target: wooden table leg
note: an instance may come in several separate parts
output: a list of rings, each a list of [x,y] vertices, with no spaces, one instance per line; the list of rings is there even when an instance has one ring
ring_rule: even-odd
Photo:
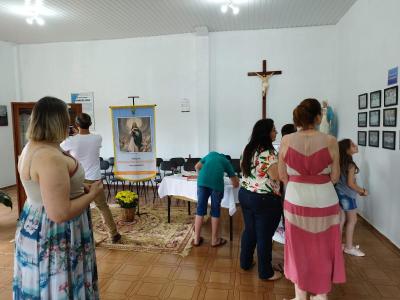
[[[170,223],[170,217],[171,203],[171,199],[169,195],[168,198],[168,223]]]
[[[234,240],[233,239],[233,220],[232,216],[228,217],[230,218],[229,224],[230,228],[230,241]]]

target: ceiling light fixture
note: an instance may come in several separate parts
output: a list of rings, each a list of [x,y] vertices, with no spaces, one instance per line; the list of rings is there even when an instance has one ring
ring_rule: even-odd
[[[43,26],[45,23],[44,19],[40,16],[40,13],[43,8],[43,0],[25,0],[26,20],[25,18],[26,22],[30,25],[32,25],[35,23],[41,26]]]
[[[232,1],[233,0],[229,0],[228,3],[222,5],[221,8],[221,12],[225,14],[225,12],[226,14],[229,8],[232,9],[233,14],[236,15],[238,14],[240,10],[239,7],[235,6]]]

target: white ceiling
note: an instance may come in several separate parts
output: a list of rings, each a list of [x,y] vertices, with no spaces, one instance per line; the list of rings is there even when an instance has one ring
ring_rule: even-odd
[[[0,0],[0,40],[18,43],[35,43],[106,39],[151,36],[194,32],[197,26],[207,26],[210,32],[225,31],[297,27],[306,26],[331,25],[336,24],[357,0],[232,0],[240,9],[239,15],[221,14],[220,7],[224,0],[44,0],[44,6],[53,12],[53,16],[45,16],[46,25],[42,27],[28,25],[23,16],[13,14],[10,9],[14,6],[23,6],[25,0]]]

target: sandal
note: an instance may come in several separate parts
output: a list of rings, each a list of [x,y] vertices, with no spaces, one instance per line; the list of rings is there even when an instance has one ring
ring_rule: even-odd
[[[219,247],[225,245],[227,242],[228,241],[223,238],[219,238],[218,242],[216,242],[218,243],[210,246],[215,247]]]
[[[273,266],[274,271],[279,271],[280,273],[284,273],[284,268],[282,264],[280,263],[277,264]]]
[[[192,246],[197,247],[201,246],[201,244],[202,244],[204,240],[203,237],[200,237],[198,243],[195,243],[193,238],[192,242]]]

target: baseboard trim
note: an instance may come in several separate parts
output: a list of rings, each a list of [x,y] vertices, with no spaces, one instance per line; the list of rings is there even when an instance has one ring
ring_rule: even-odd
[[[390,240],[380,232],[372,225],[362,216],[359,214],[358,214],[360,221],[369,228],[372,233],[382,242],[393,252],[398,256],[400,257],[400,248],[399,248]]]
[[[12,185],[3,187],[0,188],[2,190],[4,190],[12,188],[16,188],[16,184]]]

